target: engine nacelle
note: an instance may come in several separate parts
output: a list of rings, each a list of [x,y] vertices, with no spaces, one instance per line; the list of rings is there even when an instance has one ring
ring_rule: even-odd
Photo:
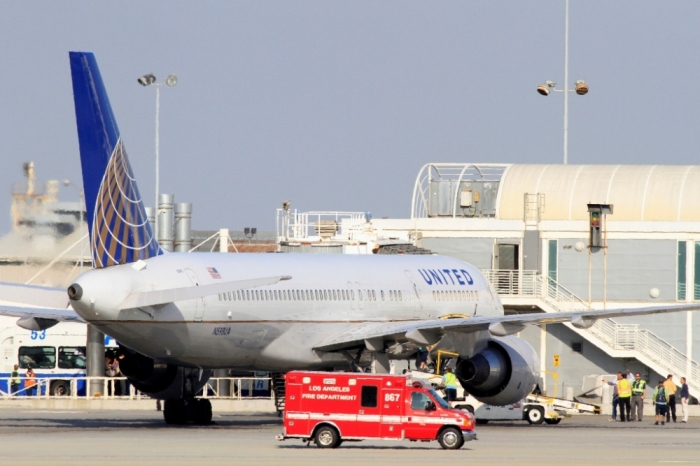
[[[485,403],[498,406],[515,403],[523,399],[532,392],[536,385],[539,372],[537,355],[532,347],[522,339],[512,336],[490,339],[487,348],[468,359],[458,359],[455,370],[455,374],[466,391],[476,398]]]
[[[136,389],[158,399],[174,399],[192,397],[206,384],[211,375],[212,371],[208,370],[202,371],[200,377],[200,370],[162,363],[141,354],[121,348],[119,366],[122,373]]]

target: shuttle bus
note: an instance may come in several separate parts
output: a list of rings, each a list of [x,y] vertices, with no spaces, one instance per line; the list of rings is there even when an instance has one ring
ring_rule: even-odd
[[[24,375],[29,367],[33,367],[38,383],[43,378],[47,381],[38,384],[37,395],[64,396],[72,395],[72,380],[77,380],[73,386],[79,395],[85,395],[85,377],[87,373],[86,348],[87,325],[79,323],[60,323],[53,327],[39,332],[26,330],[16,325],[16,317],[0,317],[0,347],[2,358],[0,365],[0,395],[9,393],[9,379],[14,365],[18,364],[22,382],[18,396],[24,396]],[[118,346],[115,340],[106,336],[105,341],[106,351],[116,350]]]

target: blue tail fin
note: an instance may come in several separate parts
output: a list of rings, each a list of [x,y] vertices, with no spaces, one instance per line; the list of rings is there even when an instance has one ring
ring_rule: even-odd
[[[69,52],[70,59],[86,208],[92,255],[94,268],[99,268],[128,263],[162,254],[162,250],[153,235],[137,185],[133,175],[94,55],[86,52]]]

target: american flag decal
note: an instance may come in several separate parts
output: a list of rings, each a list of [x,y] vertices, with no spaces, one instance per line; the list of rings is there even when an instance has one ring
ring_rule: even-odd
[[[208,267],[206,268],[208,272],[213,279],[221,279],[221,275],[218,272],[216,268],[212,267]]]

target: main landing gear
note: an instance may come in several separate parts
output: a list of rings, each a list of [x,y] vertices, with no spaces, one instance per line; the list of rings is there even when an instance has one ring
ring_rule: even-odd
[[[197,425],[208,425],[212,423],[212,409],[211,402],[207,399],[187,398],[189,399],[175,399],[165,400],[163,409],[164,419],[167,424],[183,425],[188,422],[192,422]]]

